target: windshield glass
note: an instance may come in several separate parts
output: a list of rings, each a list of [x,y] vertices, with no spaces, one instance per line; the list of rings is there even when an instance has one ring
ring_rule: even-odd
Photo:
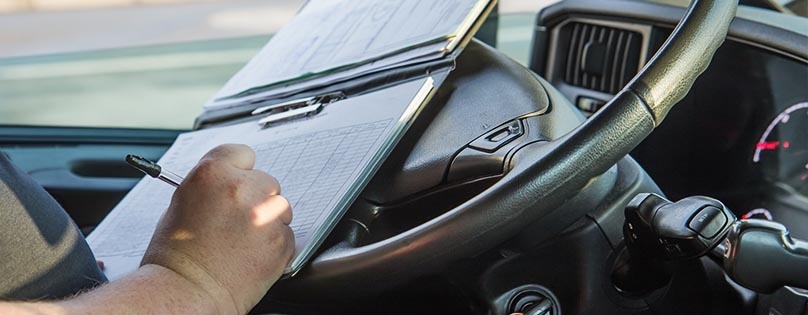
[[[0,6],[0,125],[110,127],[170,129],[190,129],[205,103],[282,27],[290,20],[306,1],[300,0],[1,0]],[[496,47],[524,65],[528,59],[536,12],[558,0],[499,0],[498,14],[492,16],[498,20]],[[775,0],[795,12],[805,7],[806,0]],[[689,0],[651,0],[685,6]]]
[[[3,0],[0,4],[0,119],[0,125],[36,125],[189,129],[204,103],[265,44],[271,35],[291,19],[304,0],[240,0],[232,1],[168,0],[67,0],[55,1]]]

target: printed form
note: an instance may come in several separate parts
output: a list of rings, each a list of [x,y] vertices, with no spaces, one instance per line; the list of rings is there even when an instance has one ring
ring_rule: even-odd
[[[264,170],[278,179],[284,195],[292,205],[293,217],[291,227],[295,235],[296,253],[285,273],[292,274],[298,271],[311,256],[355,199],[396,144],[433,89],[433,79],[426,78],[412,81],[378,91],[345,99],[328,105],[315,116],[264,129],[254,121],[182,134],[158,162],[164,167],[184,177],[208,150],[222,143],[241,143],[251,146],[256,152],[256,169]],[[174,188],[158,180],[146,176],[133,188],[88,237],[88,242],[97,259],[104,261],[106,275],[111,281],[137,269],[160,217],[169,204]]]
[[[347,77],[404,64],[442,57],[456,45],[455,37],[468,31],[487,6],[489,0],[414,0],[410,1],[390,0],[311,0],[296,16],[293,20],[271,39],[253,59],[233,77],[226,84],[205,107],[212,108],[227,106],[228,102],[218,103],[223,99],[249,90],[279,85],[271,91],[277,94],[294,88],[280,85],[293,81],[304,81],[307,86],[319,83],[330,82],[335,79],[329,76],[317,79],[313,78],[338,71],[351,70],[341,75]]]

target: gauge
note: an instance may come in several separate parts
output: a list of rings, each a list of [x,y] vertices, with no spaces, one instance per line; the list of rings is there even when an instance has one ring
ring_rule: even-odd
[[[756,144],[753,162],[763,164],[768,176],[776,181],[785,183],[804,194],[808,194],[808,102],[802,102],[789,107],[779,114],[768,126],[759,140]]]
[[[752,210],[742,215],[741,219],[763,219],[771,221],[774,220],[772,215],[770,211],[764,208],[759,208]]]

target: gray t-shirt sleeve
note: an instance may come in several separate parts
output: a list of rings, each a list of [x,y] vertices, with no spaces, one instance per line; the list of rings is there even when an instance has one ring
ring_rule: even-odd
[[[95,286],[107,280],[98,267],[94,257],[82,234],[69,216],[51,196],[29,176],[14,166],[6,155],[0,152],[0,219],[0,299],[9,300],[24,300],[62,298]]]

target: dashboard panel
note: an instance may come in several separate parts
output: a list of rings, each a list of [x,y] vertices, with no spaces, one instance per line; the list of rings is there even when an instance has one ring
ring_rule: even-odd
[[[760,48],[729,40],[719,49],[709,69],[700,77],[687,97],[674,108],[663,123],[632,154],[671,198],[677,199],[691,195],[705,195],[715,197],[723,201],[741,217],[768,218],[785,224],[797,238],[808,239],[808,206],[806,174],[808,130],[808,110],[804,106],[808,99],[808,65]]]
[[[797,20],[808,24],[806,18],[790,17],[778,21],[778,16],[755,9],[741,8],[727,40],[717,52],[708,70],[697,80],[688,96],[673,109],[662,123],[632,154],[672,200],[694,195],[705,195],[720,199],[740,217],[770,219],[784,223],[795,237],[808,240],[808,62],[806,45],[808,36],[782,26]],[[585,113],[592,113],[608,101],[615,92],[611,85],[623,84],[649,60],[673,29],[672,21],[683,9],[655,4],[604,1],[609,3],[576,2],[540,14],[535,44],[550,47],[545,55],[533,55],[531,68],[544,75]]]

